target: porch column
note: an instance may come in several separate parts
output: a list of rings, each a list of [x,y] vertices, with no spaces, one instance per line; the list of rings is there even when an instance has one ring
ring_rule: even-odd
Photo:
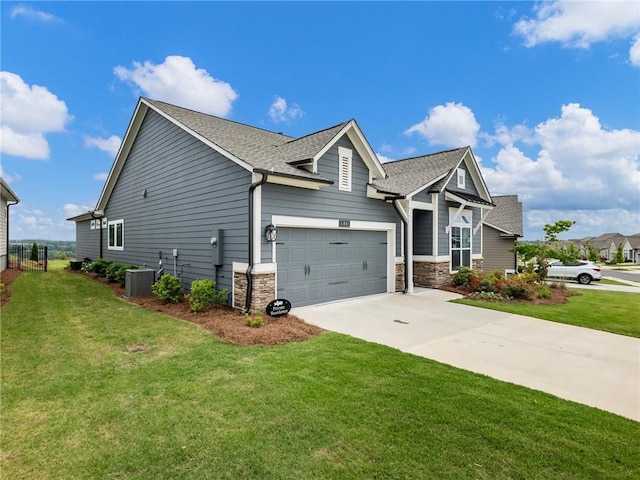
[[[407,293],[414,293],[414,283],[413,274],[414,270],[413,261],[413,233],[414,229],[413,212],[413,208],[409,207],[405,209],[408,219],[406,232],[404,233],[408,236],[406,241],[408,251],[405,252],[406,262],[406,270],[405,275],[407,275]]]

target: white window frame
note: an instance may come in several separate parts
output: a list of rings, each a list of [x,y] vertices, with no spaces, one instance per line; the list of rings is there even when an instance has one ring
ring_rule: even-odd
[[[458,272],[458,266],[468,266],[469,268],[473,268],[473,213],[471,209],[464,209],[458,213],[458,209],[454,208],[449,208],[449,218],[450,222],[449,229],[449,267],[450,273]],[[462,247],[462,240],[463,236],[462,229],[468,229],[469,233],[469,247]],[[455,229],[460,229],[460,246],[454,248],[452,244],[453,242]],[[460,258],[459,265],[454,268],[453,264],[454,256],[453,251],[460,251]],[[469,265],[465,264],[463,260],[463,251],[469,251]]]
[[[352,189],[352,162],[353,154],[352,150],[344,147],[338,147],[338,153],[339,157],[338,166],[338,187],[340,191],[346,191],[350,192]]]
[[[463,168],[458,168],[457,171],[457,187],[461,189],[465,189],[466,187],[466,172]]]
[[[124,220],[122,219],[113,221],[109,221],[107,225],[107,246],[108,250],[113,250],[124,251]],[[120,242],[116,242],[118,241],[117,234],[118,226],[120,226],[121,232],[120,238]],[[113,229],[113,243],[112,240],[112,235],[111,237],[112,227]]]

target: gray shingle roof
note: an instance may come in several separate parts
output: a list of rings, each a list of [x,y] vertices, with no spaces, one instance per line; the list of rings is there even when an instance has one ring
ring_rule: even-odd
[[[291,166],[289,162],[313,157],[317,153],[334,137],[347,122],[342,123],[328,129],[297,139],[293,137],[187,109],[155,100],[144,98],[146,102],[171,117],[176,121],[237,158],[257,169],[272,171],[278,173],[322,181],[329,181],[319,175]]]
[[[505,196],[491,196],[495,206],[487,215],[485,222],[511,234],[523,235],[522,205],[518,200],[517,195],[509,195]]]
[[[464,147],[453,150],[385,163],[383,167],[388,174],[388,178],[374,180],[373,185],[380,190],[405,196],[424,186],[429,185],[451,172],[459,163],[469,148]]]

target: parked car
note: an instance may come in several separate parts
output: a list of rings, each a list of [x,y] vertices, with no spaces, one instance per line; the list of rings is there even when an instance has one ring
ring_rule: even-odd
[[[564,263],[559,260],[551,259],[547,261],[548,268],[547,275],[548,278],[558,278],[574,280],[581,284],[587,285],[594,281],[600,281],[602,276],[600,267],[591,262],[579,260],[574,262],[568,262]]]

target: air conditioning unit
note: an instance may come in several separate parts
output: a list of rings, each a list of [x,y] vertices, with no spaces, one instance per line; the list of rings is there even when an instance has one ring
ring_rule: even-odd
[[[143,296],[147,296],[152,294],[151,288],[155,279],[155,271],[152,269],[127,269],[125,279],[125,295],[128,297]]]

